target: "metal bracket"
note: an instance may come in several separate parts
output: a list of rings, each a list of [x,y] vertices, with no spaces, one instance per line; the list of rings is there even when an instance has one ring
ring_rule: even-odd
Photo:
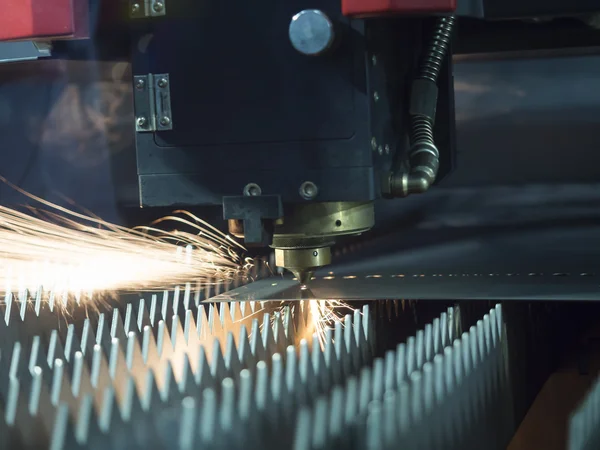
[[[135,19],[139,19],[151,17],[155,17],[162,16],[166,15],[166,0],[129,0],[130,10],[130,18]]]
[[[37,41],[10,41],[8,42],[0,42],[0,63],[15,62],[19,61],[34,60],[39,58],[51,56],[51,45],[49,42]]]
[[[134,76],[135,127],[137,132],[146,132],[165,131],[172,130],[173,126],[170,96],[170,81],[169,74],[147,74],[149,75]]]
[[[244,231],[244,241],[249,244],[258,244],[271,245],[273,237],[272,228],[269,230],[266,221],[271,221],[283,217],[283,207],[280,195],[261,195],[259,196],[223,196],[223,217],[225,220],[234,219],[243,221]]]

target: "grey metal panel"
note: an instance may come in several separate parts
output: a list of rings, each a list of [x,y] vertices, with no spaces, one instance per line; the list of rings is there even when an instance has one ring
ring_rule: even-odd
[[[458,162],[456,171],[442,182],[440,186],[469,186],[571,182],[597,182],[600,178],[600,152],[600,134],[596,125],[600,122],[600,56],[597,51],[588,55],[546,55],[534,52],[528,54],[487,57],[456,59],[454,68]]]
[[[42,42],[37,43],[32,41],[19,41],[17,42],[0,42],[0,63],[31,60],[35,60],[41,57],[46,57],[51,56],[51,49],[50,45]]]

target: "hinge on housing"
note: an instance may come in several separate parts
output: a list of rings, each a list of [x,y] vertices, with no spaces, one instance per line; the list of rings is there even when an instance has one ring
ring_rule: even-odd
[[[132,19],[136,19],[152,17],[163,16],[166,14],[166,0],[129,0],[130,12],[130,16]]]
[[[172,130],[173,126],[170,97],[170,83],[169,74],[147,74],[149,75],[134,76],[134,95],[135,123],[137,132],[146,132],[165,131]]]

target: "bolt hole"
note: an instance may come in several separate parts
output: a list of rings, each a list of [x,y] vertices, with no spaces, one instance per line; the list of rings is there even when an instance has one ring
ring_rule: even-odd
[[[314,251],[313,254],[314,257],[317,257],[318,256],[318,252],[316,251]]]
[[[340,227],[342,224],[341,220],[336,220],[335,224],[337,226],[335,227]]]

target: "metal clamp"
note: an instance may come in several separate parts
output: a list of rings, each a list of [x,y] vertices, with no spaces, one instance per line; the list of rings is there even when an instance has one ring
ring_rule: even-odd
[[[166,0],[129,0],[130,12],[130,18],[134,19],[138,19],[151,17],[164,16],[166,13]]]
[[[170,97],[170,81],[169,74],[147,74],[149,75],[134,76],[135,127],[137,132],[146,132],[165,131],[172,130],[173,124]]]

